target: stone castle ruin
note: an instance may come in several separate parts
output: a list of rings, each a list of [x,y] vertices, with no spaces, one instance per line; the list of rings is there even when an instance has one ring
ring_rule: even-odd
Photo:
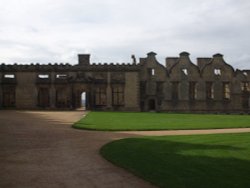
[[[166,65],[164,66],[157,61],[155,52],[149,52],[146,58],[140,58],[138,63],[133,55],[133,60],[132,64],[90,64],[90,54],[83,54],[78,56],[79,58],[78,64],[74,65],[66,64],[54,64],[42,65],[38,64],[24,65],[12,65],[0,64],[0,109],[76,109],[82,106],[82,93],[86,93],[86,109],[91,110],[134,111],[208,112],[235,113],[250,113],[250,70],[234,70],[234,68],[225,62],[222,54],[216,54],[211,58],[197,58],[197,65],[192,63],[187,52],[182,52],[179,57],[172,57],[166,58]]]

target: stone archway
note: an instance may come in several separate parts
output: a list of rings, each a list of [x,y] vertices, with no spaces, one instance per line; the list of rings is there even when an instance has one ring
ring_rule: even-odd
[[[91,94],[89,85],[85,84],[76,84],[76,86],[75,84],[72,92],[73,92],[72,98],[73,97],[72,101],[74,102],[74,108],[79,108],[87,110],[90,109],[91,103],[91,96],[90,96]],[[84,101],[84,106],[83,104]]]

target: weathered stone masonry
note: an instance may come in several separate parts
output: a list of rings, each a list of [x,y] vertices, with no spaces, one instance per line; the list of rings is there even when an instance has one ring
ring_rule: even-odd
[[[197,58],[197,65],[192,63],[187,52],[182,52],[179,57],[173,57],[167,58],[165,67],[156,60],[156,53],[150,52],[146,58],[140,58],[138,64],[133,56],[133,64],[90,64],[90,55],[87,54],[79,55],[79,60],[77,65],[64,64],[32,65],[0,65],[0,109],[10,108],[25,109],[75,109],[81,107],[81,94],[86,91],[86,108],[90,110],[108,110],[131,111],[173,111],[196,112],[222,112],[227,113],[250,112],[250,70],[234,70],[234,68],[225,62],[221,54],[216,54],[211,58]]]

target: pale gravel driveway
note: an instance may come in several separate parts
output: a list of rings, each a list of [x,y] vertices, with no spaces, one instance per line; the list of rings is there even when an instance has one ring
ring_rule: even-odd
[[[115,139],[144,135],[203,134],[214,133],[237,132],[250,132],[250,128],[242,129],[232,129],[177,131],[159,131],[107,132],[78,130],[71,128],[72,123],[81,118],[85,114],[81,111],[54,112],[50,111],[43,112],[37,111],[0,111],[0,187],[7,188],[15,187],[22,188],[85,188],[100,187],[104,188],[108,187],[113,188],[117,188],[121,187],[128,188],[140,188],[153,187],[152,185],[136,177],[122,169],[113,165],[102,158],[99,154],[100,147],[106,143]]]

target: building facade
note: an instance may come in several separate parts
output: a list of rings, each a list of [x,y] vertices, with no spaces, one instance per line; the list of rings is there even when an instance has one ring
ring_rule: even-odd
[[[24,65],[0,65],[0,109],[75,109],[82,106],[82,93],[86,93],[86,109],[91,110],[134,111],[160,111],[181,112],[246,113],[250,113],[250,70],[234,70],[234,68],[225,62],[222,54],[216,54],[211,58],[197,58],[197,65],[192,63],[187,52],[180,53],[179,57],[172,57],[166,58],[166,66],[159,63],[156,58],[156,53],[150,51],[145,58],[140,58],[138,63],[133,56],[133,64],[90,64],[90,54],[83,54],[78,56],[78,64],[74,65],[64,64],[54,64],[42,65],[38,64]]]

